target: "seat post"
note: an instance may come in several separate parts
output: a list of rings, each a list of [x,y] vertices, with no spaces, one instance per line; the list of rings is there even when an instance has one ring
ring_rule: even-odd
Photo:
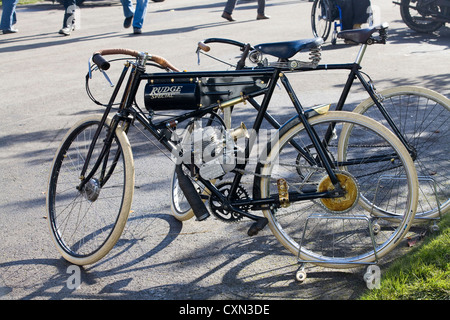
[[[355,61],[356,64],[360,65],[364,56],[365,52],[367,48],[367,44],[363,43],[365,44],[362,44],[359,51]]]

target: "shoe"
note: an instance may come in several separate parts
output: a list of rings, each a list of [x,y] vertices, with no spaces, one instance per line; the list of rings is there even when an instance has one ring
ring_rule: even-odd
[[[227,13],[228,12],[223,12],[222,16],[221,17],[231,22],[234,21],[236,21],[232,18],[231,14]]]
[[[129,28],[131,25],[134,15],[133,15],[130,17],[125,18],[123,25],[124,28]]]
[[[270,16],[266,16],[265,14],[258,14],[256,19],[258,20],[269,19],[270,19]]]
[[[3,34],[7,34],[16,33],[18,32],[18,29],[14,29],[12,28],[10,29],[6,29],[2,30]]]
[[[136,34],[141,34],[142,33],[142,29],[140,28],[138,28],[134,27],[133,29],[133,33]]]
[[[74,29],[75,31],[75,27],[74,25],[70,25],[70,26],[65,27],[61,29],[60,29],[58,33],[66,36],[69,36]]]

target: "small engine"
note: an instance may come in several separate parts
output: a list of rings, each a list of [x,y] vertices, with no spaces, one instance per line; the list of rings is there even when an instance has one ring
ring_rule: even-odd
[[[199,127],[194,124],[194,129],[184,138],[182,143],[183,153],[183,163],[194,163],[199,169],[199,173],[202,178],[209,180],[217,178],[234,169],[236,164],[235,145],[233,138],[227,130],[223,127],[213,126]]]

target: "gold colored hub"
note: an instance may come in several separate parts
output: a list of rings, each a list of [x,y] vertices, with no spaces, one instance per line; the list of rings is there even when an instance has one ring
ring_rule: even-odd
[[[321,198],[320,200],[322,205],[327,209],[333,212],[337,213],[341,213],[347,211],[351,209],[356,205],[359,195],[359,189],[357,183],[353,177],[346,172],[344,173],[337,173],[336,175],[341,185],[345,192],[345,194],[343,197],[333,198]],[[335,189],[331,181],[329,176],[325,176],[320,182],[318,188],[318,192],[322,192],[331,191]]]

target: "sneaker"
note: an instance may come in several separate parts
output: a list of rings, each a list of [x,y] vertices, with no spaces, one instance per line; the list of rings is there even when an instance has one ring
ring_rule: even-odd
[[[2,30],[3,34],[17,33],[18,31],[18,29],[10,28],[12,29],[4,29]]]
[[[75,31],[75,27],[74,25],[70,25],[70,26],[65,27],[59,30],[59,34],[66,35],[64,36],[69,36],[74,29]]]
[[[142,29],[140,28],[138,28],[134,27],[133,29],[133,33],[136,34],[141,34],[142,33]]]
[[[124,28],[129,28],[131,25],[134,15],[133,15],[130,17],[125,18],[123,25]]]

